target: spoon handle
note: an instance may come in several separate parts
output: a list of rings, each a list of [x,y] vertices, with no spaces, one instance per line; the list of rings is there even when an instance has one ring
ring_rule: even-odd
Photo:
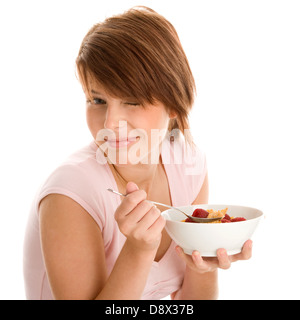
[[[171,206],[161,203],[150,200],[145,200],[156,205],[160,205],[168,208],[177,210],[186,215],[187,217],[188,215],[186,214],[182,211],[181,210]],[[106,189],[111,192],[119,195],[125,197],[126,195],[121,193],[109,188],[110,189]]]
[[[145,200],[147,201],[154,204],[159,205],[172,209],[176,210],[182,213],[183,214],[187,217],[191,219],[196,222],[205,222],[205,223],[214,221],[222,219],[220,217],[218,218],[204,218],[194,217],[187,214],[181,210],[175,207],[171,206],[161,203],[149,200]],[[121,196],[126,197],[126,195],[109,188],[107,190],[111,192]]]
[[[126,197],[126,195],[116,191],[110,188],[106,189],[111,192],[119,195],[122,196]]]

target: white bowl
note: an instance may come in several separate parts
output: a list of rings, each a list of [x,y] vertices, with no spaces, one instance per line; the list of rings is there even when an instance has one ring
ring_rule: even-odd
[[[171,238],[183,249],[185,253],[191,255],[194,250],[199,251],[202,256],[211,257],[216,256],[217,249],[222,248],[227,250],[228,255],[232,255],[241,252],[244,242],[251,238],[263,214],[263,212],[257,209],[249,207],[233,205],[218,205],[209,204],[203,205],[183,206],[178,208],[190,215],[192,215],[193,211],[197,208],[218,210],[228,208],[227,215],[235,217],[245,217],[246,221],[227,223],[192,223],[182,222],[186,217],[177,210],[171,209],[162,212],[163,217],[166,219],[166,229]]]

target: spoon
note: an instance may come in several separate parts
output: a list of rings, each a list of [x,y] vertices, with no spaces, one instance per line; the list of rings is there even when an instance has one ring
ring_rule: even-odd
[[[175,207],[171,206],[161,203],[149,200],[145,200],[156,205],[160,205],[165,207],[179,211],[185,215],[185,216],[189,218],[195,222],[200,223],[205,223],[219,220],[221,219],[220,217],[216,218],[204,218],[194,217],[190,215],[187,214],[181,210]],[[117,194],[121,196],[126,197],[126,195],[109,188],[107,190],[113,193]]]

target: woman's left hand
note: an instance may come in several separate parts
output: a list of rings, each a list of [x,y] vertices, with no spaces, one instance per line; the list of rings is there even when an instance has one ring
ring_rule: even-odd
[[[176,248],[178,255],[185,261],[187,266],[191,269],[199,273],[205,273],[214,271],[219,268],[222,269],[230,269],[231,263],[236,261],[243,260],[247,260],[251,258],[252,254],[252,242],[253,241],[249,240],[245,242],[241,252],[237,254],[229,256],[228,255],[225,249],[217,249],[217,257],[201,257],[201,253],[194,251],[192,255],[185,254],[183,250],[178,245]]]

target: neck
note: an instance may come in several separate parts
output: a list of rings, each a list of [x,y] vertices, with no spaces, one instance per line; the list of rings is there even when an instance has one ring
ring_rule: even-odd
[[[157,164],[142,164],[134,165],[118,166],[110,165],[113,173],[118,185],[121,185],[125,190],[127,182],[133,182],[141,189],[145,190],[148,195],[151,190],[153,182],[156,176],[161,165],[161,161]]]

